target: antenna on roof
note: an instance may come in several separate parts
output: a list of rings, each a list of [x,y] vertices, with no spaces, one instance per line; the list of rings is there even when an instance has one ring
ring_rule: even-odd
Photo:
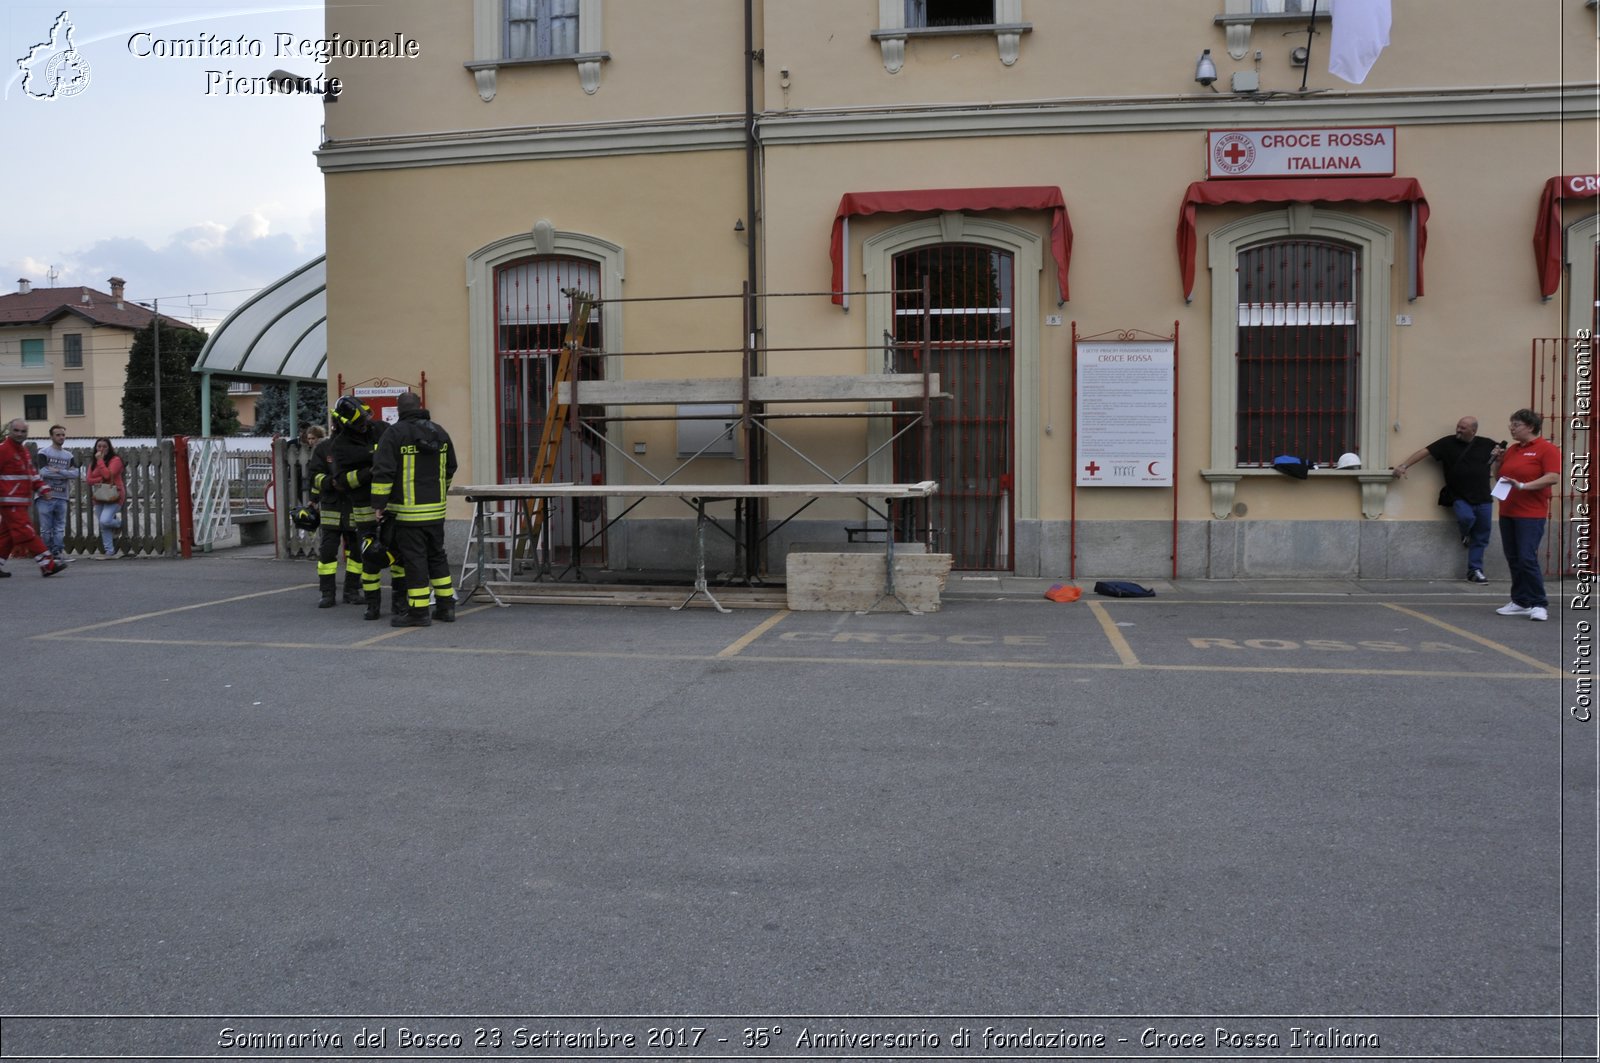
[[[55,287],[55,283],[61,273],[58,267],[52,264],[47,269],[47,279],[49,287]]]

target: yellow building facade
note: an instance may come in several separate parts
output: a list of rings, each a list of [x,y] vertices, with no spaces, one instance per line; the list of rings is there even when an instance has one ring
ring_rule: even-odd
[[[319,159],[327,188],[329,381],[426,382],[427,405],[461,450],[460,483],[514,482],[529,476],[527,453],[568,306],[559,291],[578,287],[602,299],[585,342],[604,353],[584,372],[610,380],[738,378],[744,358],[771,377],[940,371],[929,434],[877,403],[765,409],[779,437],[696,452],[694,424],[723,424],[716,404],[591,409],[591,434],[571,447],[561,478],[623,483],[938,479],[942,503],[904,528],[955,554],[958,568],[1032,575],[1460,577],[1460,548],[1433,469],[1396,481],[1389,468],[1472,414],[1496,440],[1512,410],[1538,408],[1563,452],[1587,447],[1584,336],[1596,323],[1596,10],[1582,0],[1411,0],[1394,6],[1388,41],[1360,85],[1329,74],[1339,17],[1289,0],[681,0],[382,0],[327,8],[327,34],[342,41]],[[606,562],[625,569],[681,563],[693,511],[661,501],[635,509],[603,536]],[[874,517],[858,505],[810,506],[759,546],[774,572],[788,543],[839,541]],[[1092,359],[1134,350],[1156,352],[1155,369],[1121,373]],[[1273,470],[1281,454],[1321,465],[1303,480]]]

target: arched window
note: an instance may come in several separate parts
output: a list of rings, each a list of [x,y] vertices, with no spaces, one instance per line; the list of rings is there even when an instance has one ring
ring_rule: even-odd
[[[1269,466],[1277,455],[1290,455],[1331,466],[1343,452],[1360,450],[1358,406],[1361,359],[1359,324],[1359,253],[1350,246],[1319,240],[1280,240],[1242,250],[1237,257],[1237,403],[1235,464],[1242,467]]]
[[[931,468],[923,468],[923,435],[914,432],[896,439],[896,480],[937,479],[942,489],[929,503],[929,520],[941,537],[937,548],[954,555],[957,569],[1009,571],[1012,567],[1015,392],[1013,255],[999,250],[970,244],[936,244],[897,254],[893,258],[896,372],[921,373],[924,343],[942,391],[952,399],[932,406]],[[925,338],[922,289],[926,277],[930,290],[929,336]]]
[[[618,245],[584,234],[557,230],[545,219],[529,230],[494,241],[467,256],[472,425],[470,482],[526,482],[532,475],[550,398],[551,385],[570,312],[570,300],[561,290],[576,288],[600,297],[621,295],[624,253]],[[586,431],[581,439],[568,432],[562,437],[553,475],[554,480],[587,482],[606,475],[604,440]],[[621,345],[623,332],[619,304],[604,304],[593,312],[582,345],[597,348]],[[604,507],[579,505],[577,532],[587,557],[599,560],[606,548],[598,535]],[[567,506],[553,505],[548,526],[552,549],[570,548],[574,528]],[[580,362],[585,379],[606,376],[608,359],[596,358]],[[613,470],[620,481],[624,470]]]
[[[1330,464],[1347,450],[1361,456],[1363,468],[1346,473],[1329,469],[1326,474],[1359,482],[1363,516],[1376,517],[1383,512],[1387,490],[1390,351],[1389,330],[1394,243],[1391,230],[1373,221],[1300,202],[1281,210],[1263,212],[1217,228],[1207,239],[1211,287],[1211,452],[1209,466],[1200,471],[1211,487],[1213,515],[1221,520],[1231,515],[1237,481],[1250,476],[1274,477],[1270,462],[1282,453]]]

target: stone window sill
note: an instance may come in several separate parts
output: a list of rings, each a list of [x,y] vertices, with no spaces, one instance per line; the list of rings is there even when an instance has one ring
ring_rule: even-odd
[[[594,94],[599,87],[601,64],[610,60],[610,53],[602,51],[547,57],[474,61],[462,64],[474,76],[480,97],[484,102],[492,101],[496,93],[498,71],[502,68],[552,66],[567,64],[576,64],[579,74],[580,84],[586,94]]]
[[[1344,480],[1358,484],[1361,495],[1363,518],[1376,519],[1382,516],[1386,504],[1389,485],[1397,478],[1390,469],[1373,470],[1361,469],[1317,469],[1310,473],[1311,480],[1326,481]],[[1269,478],[1290,479],[1273,469],[1249,467],[1226,469],[1201,469],[1201,475],[1211,486],[1213,516],[1217,519],[1227,519],[1232,515],[1236,483],[1245,478]]]
[[[1242,60],[1249,54],[1252,29],[1257,23],[1281,29],[1305,25],[1314,18],[1309,12],[1273,12],[1269,13],[1245,13],[1215,15],[1214,22],[1225,28],[1228,54],[1235,60]],[[1315,23],[1327,23],[1331,18],[1327,11],[1319,9],[1314,15]]]
[[[913,27],[875,30],[870,37],[879,42],[886,71],[895,74],[903,67],[905,42],[909,39],[922,39],[967,36],[995,36],[1001,62],[1006,66],[1014,65],[1020,55],[1021,36],[1032,32],[1031,23],[1002,23],[943,27]]]

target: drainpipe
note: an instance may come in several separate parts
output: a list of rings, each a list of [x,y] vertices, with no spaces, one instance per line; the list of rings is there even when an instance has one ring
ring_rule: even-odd
[[[744,8],[745,24],[745,143],[746,155],[747,279],[751,293],[759,290],[757,234],[758,230],[757,159],[758,145],[756,125],[755,98],[756,65],[764,60],[764,52],[755,50],[754,19],[754,0],[745,0]]]
[[[758,150],[755,99],[756,66],[764,61],[764,51],[755,48],[755,0],[744,0],[745,104],[744,122],[745,148],[747,272],[746,285],[747,296],[745,316],[746,377],[765,374],[765,358],[756,352],[762,332],[763,308],[757,294],[760,290],[758,233],[763,232],[758,212]],[[761,500],[752,499],[747,503],[744,558],[747,578],[754,579],[761,570],[761,546],[766,519],[766,507]],[[766,449],[763,434],[749,419],[753,413],[760,413],[747,402],[744,408],[747,483],[760,484],[767,482]]]

